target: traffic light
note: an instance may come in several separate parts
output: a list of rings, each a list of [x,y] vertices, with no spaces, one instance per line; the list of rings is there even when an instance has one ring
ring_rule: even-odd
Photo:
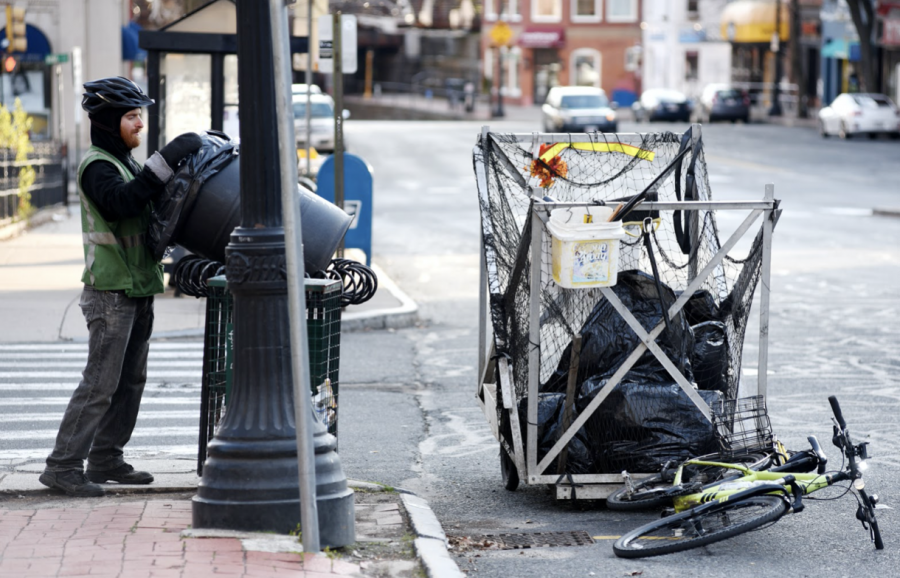
[[[7,55],[3,60],[3,71],[8,74],[12,74],[15,71],[18,64],[17,59],[11,55]]]
[[[6,34],[8,42],[6,51],[10,53],[15,52],[27,52],[26,26],[25,21],[25,8],[6,5]]]

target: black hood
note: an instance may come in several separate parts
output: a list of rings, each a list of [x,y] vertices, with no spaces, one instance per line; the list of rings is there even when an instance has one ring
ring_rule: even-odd
[[[111,108],[89,115],[91,122],[91,140],[92,144],[103,149],[111,154],[128,168],[133,175],[137,175],[141,169],[131,154],[131,150],[127,146],[121,137],[120,130],[121,119],[129,109],[119,108]]]

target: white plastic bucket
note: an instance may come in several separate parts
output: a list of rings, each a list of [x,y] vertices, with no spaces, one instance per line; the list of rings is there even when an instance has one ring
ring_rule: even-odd
[[[621,221],[610,222],[606,221],[612,213],[612,207],[594,206],[556,209],[552,211],[547,227],[552,237],[551,247],[552,267],[552,275],[555,282],[565,288],[583,288],[613,286],[617,281],[619,246],[619,241],[626,236]]]

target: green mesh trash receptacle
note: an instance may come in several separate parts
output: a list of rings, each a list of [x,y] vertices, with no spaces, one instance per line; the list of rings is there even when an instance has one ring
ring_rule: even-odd
[[[306,302],[306,315],[309,362],[310,386],[313,408],[330,433],[338,438],[338,407],[342,282],[337,280],[304,279]],[[204,339],[200,426],[198,457],[198,475],[202,475],[202,467],[207,455],[207,447],[227,409],[230,396],[233,372],[233,301],[224,276],[209,278]]]

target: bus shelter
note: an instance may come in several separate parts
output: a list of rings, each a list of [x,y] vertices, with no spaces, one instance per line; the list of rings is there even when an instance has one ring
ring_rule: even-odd
[[[148,154],[151,154],[174,137],[185,132],[196,132],[208,129],[219,130],[234,138],[239,136],[239,115],[237,62],[237,22],[235,2],[231,0],[213,0],[163,28],[155,31],[142,30],[139,34],[139,47],[147,51],[148,94],[156,103],[148,108]],[[308,50],[308,38],[293,36],[290,42],[292,54],[305,54]]]

